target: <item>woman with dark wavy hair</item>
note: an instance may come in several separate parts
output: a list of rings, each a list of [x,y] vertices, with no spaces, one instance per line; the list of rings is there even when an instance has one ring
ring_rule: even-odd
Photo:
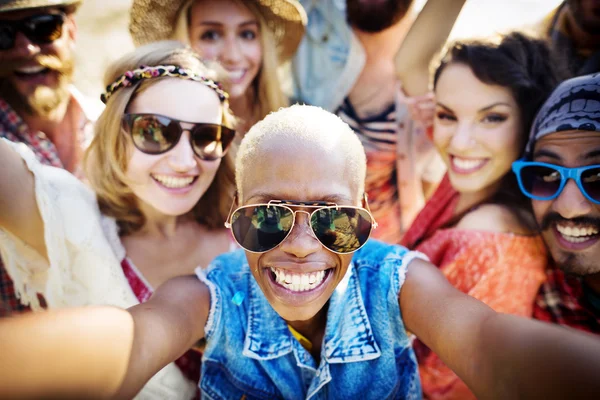
[[[450,47],[435,72],[433,82],[436,99],[433,140],[448,170],[439,188],[420,213],[403,239],[403,244],[426,254],[442,271],[455,287],[483,301],[499,312],[531,316],[534,298],[544,278],[546,255],[542,239],[537,233],[527,200],[520,192],[510,166],[522,153],[532,121],[538,109],[559,81],[559,72],[546,44],[519,33],[513,33],[503,37],[499,43],[480,41],[458,42]],[[474,398],[464,383],[427,348],[417,340],[415,345],[419,361],[424,393],[431,399],[457,399]]]

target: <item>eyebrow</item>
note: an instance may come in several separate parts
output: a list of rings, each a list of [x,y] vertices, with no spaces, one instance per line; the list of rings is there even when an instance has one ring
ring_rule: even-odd
[[[225,24],[224,23],[216,21],[202,21],[197,25],[204,26],[222,26]],[[254,25],[258,26],[258,21],[250,20],[252,21],[246,21],[238,25],[241,26]]]
[[[533,153],[533,158],[545,157],[553,159],[559,161],[563,159],[556,153],[546,149],[541,149]]]
[[[352,200],[344,196],[336,195],[326,195],[321,197],[317,197],[309,200],[287,199],[283,199],[273,194],[269,193],[260,192],[252,196],[250,199],[260,202],[267,202],[271,200],[292,200],[296,201],[309,203],[310,202],[325,202],[336,203],[349,202]]]
[[[587,160],[599,157],[600,155],[600,149],[597,149],[593,150],[580,156],[580,159]]]
[[[489,110],[497,106],[502,105],[507,106],[512,108],[512,107],[509,103],[503,102],[497,102],[482,108],[477,111],[481,112]],[[453,110],[449,107],[438,101],[436,104],[441,107],[449,111],[453,112]]]

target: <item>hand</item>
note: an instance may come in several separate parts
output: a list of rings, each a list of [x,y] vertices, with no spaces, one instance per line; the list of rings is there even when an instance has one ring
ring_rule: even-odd
[[[412,119],[425,129],[429,128],[433,125],[433,121],[435,109],[435,98],[433,92],[429,92],[423,95],[410,97],[405,94],[401,83],[398,83],[397,89],[399,102],[407,106]]]

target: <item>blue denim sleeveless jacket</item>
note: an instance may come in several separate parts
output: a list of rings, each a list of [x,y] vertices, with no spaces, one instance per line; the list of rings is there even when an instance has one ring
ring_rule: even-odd
[[[250,272],[244,252],[240,250],[219,256],[206,271],[197,270],[198,277],[209,286],[211,294],[211,308],[205,331],[207,343],[204,354],[200,387],[204,399],[362,399],[421,399],[421,391],[416,360],[408,337],[404,327],[398,302],[398,293],[404,281],[408,264],[415,257],[424,258],[419,253],[411,252],[402,247],[371,240],[355,254],[351,265],[330,299],[320,363],[317,365],[314,359],[291,334],[286,323],[271,307]]]

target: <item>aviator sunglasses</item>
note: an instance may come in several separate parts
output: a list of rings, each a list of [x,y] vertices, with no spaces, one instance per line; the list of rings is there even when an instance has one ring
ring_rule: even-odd
[[[235,136],[234,130],[219,124],[185,122],[156,114],[125,114],[123,118],[127,131],[131,136],[135,147],[143,153],[154,155],[166,153],[177,145],[184,131],[188,131],[190,135],[190,144],[194,152],[200,159],[209,161],[221,158],[225,155]],[[188,128],[182,128],[182,123],[192,125]]]
[[[41,14],[32,16],[19,20],[4,20],[0,21],[0,50],[7,50],[13,48],[15,44],[17,32],[22,32],[33,44],[47,44],[59,39],[62,35],[64,22],[66,18],[64,14]]]
[[[568,179],[573,179],[584,196],[593,203],[600,204],[600,165],[593,165],[574,168],[569,168],[547,163],[519,160],[512,163],[512,168],[517,177],[518,183],[523,193],[528,197],[537,200],[552,200],[558,197],[564,188]]]
[[[289,236],[296,222],[296,213],[307,213],[312,235],[326,248],[335,253],[342,254],[352,253],[364,245],[377,225],[368,208],[367,198],[365,194],[364,202],[366,208],[350,206],[342,206],[328,202],[300,202],[281,200],[272,200],[267,203],[241,206],[230,213],[225,226],[230,229],[236,242],[247,251],[254,253],[264,253],[278,246]],[[312,211],[294,210],[290,207],[298,207],[312,209]]]

